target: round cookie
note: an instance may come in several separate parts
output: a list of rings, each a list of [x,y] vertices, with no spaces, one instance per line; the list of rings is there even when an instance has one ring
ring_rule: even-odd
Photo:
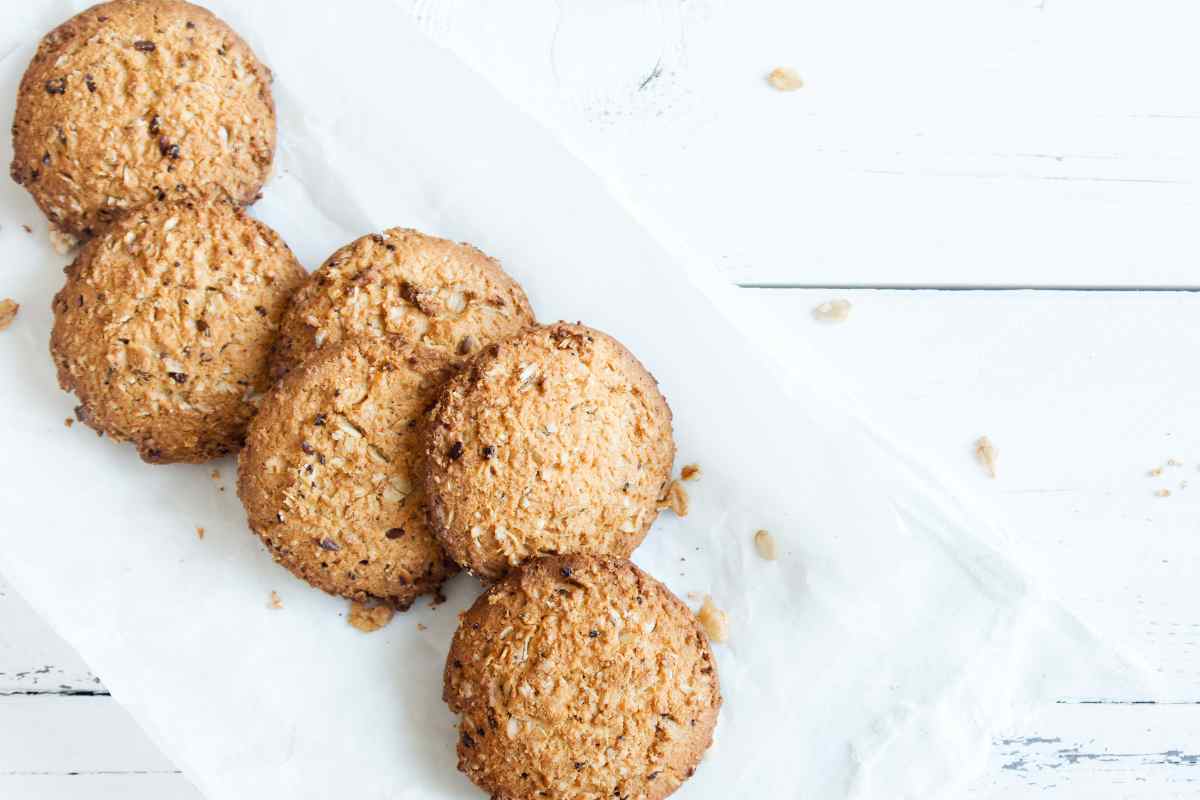
[[[430,500],[431,524],[451,557],[479,576],[495,579],[526,559],[545,554],[585,553],[626,557],[644,540],[669,483],[675,450],[670,410],[651,374],[615,339],[585,326],[559,323],[534,329],[484,349],[448,385],[433,412],[428,430],[426,486]]]
[[[274,375],[281,376],[319,348],[336,344],[346,335],[397,335],[464,358],[481,346],[516,333],[534,323],[533,313],[521,286],[503,271],[499,263],[475,248],[399,227],[359,238],[332,254],[294,297],[283,324],[273,363]]]
[[[267,395],[248,432],[246,446],[239,457],[238,489],[252,529],[262,538],[276,560],[299,577],[328,592],[360,600],[375,598],[406,609],[418,595],[434,592],[456,569],[427,527],[424,493],[419,477],[421,453],[418,423],[452,369],[449,355],[421,346],[408,346],[398,338],[359,337],[331,347],[293,371]]]
[[[664,798],[693,774],[711,739],[722,701],[716,667],[707,638],[689,609],[664,586],[628,561],[587,556],[537,558],[516,570],[480,597],[462,617],[451,645],[444,673],[444,700],[459,717],[458,768],[494,798]]]
[[[241,204],[253,202],[270,171],[276,140],[275,111],[270,89],[271,75],[237,34],[209,11],[181,0],[116,0],[91,7],[61,24],[43,38],[20,84],[13,127],[12,179],[25,187],[48,218],[64,231],[86,238],[123,212],[156,199],[203,196],[218,187]]]
[[[68,269],[66,283],[53,300],[54,322],[50,346],[61,387],[78,395],[80,420],[117,440],[135,442],[143,459],[152,462],[202,462],[238,449],[260,394],[270,387],[268,356],[288,297],[306,274],[278,234],[225,199],[152,203],[125,216],[86,244]]]

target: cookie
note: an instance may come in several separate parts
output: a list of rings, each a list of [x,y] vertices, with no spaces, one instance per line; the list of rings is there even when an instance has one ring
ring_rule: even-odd
[[[237,34],[209,11],[181,0],[116,0],[89,8],[44,36],[20,83],[13,129],[12,178],[27,189],[46,216],[62,230],[85,239],[123,212],[156,199],[205,196],[218,187],[241,204],[253,202],[270,171],[276,140],[275,110],[270,89],[271,75]]]
[[[275,559],[301,578],[328,592],[358,600],[379,599],[399,608],[407,608],[418,595],[434,592],[458,568],[447,558],[427,526],[424,492],[419,477],[422,456],[418,424],[452,369],[449,355],[420,345],[408,346],[401,339],[360,337],[326,349],[293,371],[268,394],[249,429],[246,446],[239,458],[238,490],[252,528],[268,547]]]
[[[711,741],[722,700],[716,666],[708,640],[688,608],[663,585],[627,561],[587,556],[539,558],[514,571],[479,598],[462,617],[451,645],[444,673],[444,700],[459,717],[458,768],[494,798],[664,798],[691,776]]]
[[[626,557],[644,540],[668,485],[675,451],[670,410],[653,377],[623,345],[605,334],[585,326],[559,323],[537,328],[484,349],[447,385],[428,426],[426,486],[430,500],[431,524],[452,559],[481,577],[496,578],[528,558],[548,554],[585,553]]]
[[[503,271],[499,263],[473,247],[398,227],[357,239],[332,254],[294,298],[283,325],[273,364],[275,376],[282,376],[315,350],[336,344],[346,335],[397,335],[464,358],[492,341],[512,335],[534,323],[533,313],[521,286]]]
[[[287,299],[306,274],[278,234],[225,199],[212,199],[152,203],[121,218],[81,249],[53,303],[54,323],[50,345],[61,387],[78,395],[80,420],[117,440],[135,442],[143,459],[150,462],[203,462],[238,449],[257,400],[270,386],[268,358]]]

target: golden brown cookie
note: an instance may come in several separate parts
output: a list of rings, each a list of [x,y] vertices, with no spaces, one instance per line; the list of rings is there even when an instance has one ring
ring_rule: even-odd
[[[707,638],[686,606],[663,585],[627,561],[586,556],[565,556],[532,560],[484,593],[462,617],[448,654],[444,677],[444,700],[459,717],[458,768],[497,800],[532,798],[664,798],[692,775],[711,740],[722,701],[716,667]]]
[[[76,411],[84,422],[115,439],[135,442],[143,459],[152,462],[202,462],[238,449],[259,395],[270,387],[268,356],[288,297],[306,274],[278,234],[225,199],[152,203],[125,216],[87,243],[67,270],[67,282],[53,300],[54,324],[50,345],[61,387],[76,394],[82,404]]]
[[[462,357],[493,341],[512,335],[534,323],[533,313],[521,286],[503,271],[499,263],[475,248],[400,227],[359,238],[332,254],[296,294],[286,315],[272,366],[277,377],[284,374],[317,349],[337,344],[345,335],[396,335]]]
[[[627,557],[644,539],[668,485],[675,451],[670,410],[653,377],[623,345],[605,334],[585,326],[559,323],[531,330],[484,349],[448,385],[432,414],[428,432],[426,486],[430,500],[431,525],[453,559],[479,576],[495,578],[526,559],[547,554],[584,553]]]
[[[238,490],[252,528],[268,546],[274,558],[299,577],[328,592],[360,600],[377,598],[399,608],[407,608],[418,595],[434,592],[456,569],[427,527],[427,509],[419,475],[422,459],[418,423],[452,370],[450,356],[423,346],[408,346],[399,338],[360,337],[342,341],[294,370],[268,394],[249,429],[246,446],[239,458]]]
[[[277,136],[270,73],[237,34],[209,11],[181,0],[118,0],[94,6],[63,23],[43,37],[20,85],[13,128],[12,179],[26,187],[47,217],[65,232],[87,238],[124,211],[156,199],[205,196],[217,187],[242,204],[253,202],[270,171]]]

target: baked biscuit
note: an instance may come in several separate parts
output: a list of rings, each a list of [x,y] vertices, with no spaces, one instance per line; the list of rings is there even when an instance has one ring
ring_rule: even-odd
[[[534,323],[533,313],[521,286],[503,271],[499,263],[473,247],[397,227],[378,234],[366,235],[337,250],[310,278],[308,283],[296,294],[286,315],[273,362],[275,376],[283,375],[317,349],[337,344],[345,335],[398,335],[463,358],[483,345],[514,334]]]
[[[275,112],[270,89],[271,75],[237,34],[209,11],[181,0],[117,0],[92,7],[61,24],[43,38],[20,83],[13,129],[12,179],[26,187],[46,216],[62,230],[85,239],[124,211],[156,199],[205,196],[218,187],[241,204],[253,202],[270,171],[276,140]]]
[[[433,528],[454,561],[483,577],[496,578],[526,559],[547,554],[584,553],[627,557],[644,539],[668,485],[675,451],[670,411],[653,378],[624,346],[605,334],[581,325],[560,323],[531,330],[484,349],[447,386],[431,416],[426,447],[426,484]]]
[[[288,297],[306,274],[279,235],[224,199],[152,203],[125,216],[87,243],[67,270],[67,282],[53,300],[54,323],[50,346],[62,388],[79,396],[78,416],[98,431],[136,444],[143,459],[152,462],[202,462],[238,449],[259,395],[269,388],[268,356]]]
[[[710,743],[722,701],[716,667],[708,640],[690,611],[667,588],[629,562],[585,555],[535,559],[515,571],[480,597],[462,617],[452,642],[444,673],[444,700],[459,717],[458,768],[480,787],[501,800],[524,798],[664,798],[691,776]]]
[[[421,456],[418,423],[452,369],[449,355],[419,345],[407,347],[402,340],[364,337],[344,340],[294,370],[268,394],[250,427],[239,461],[238,489],[251,525],[277,560],[301,578],[330,593],[361,600],[377,598],[406,609],[418,595],[433,592],[458,568],[447,558],[427,526],[424,493],[419,477]]]

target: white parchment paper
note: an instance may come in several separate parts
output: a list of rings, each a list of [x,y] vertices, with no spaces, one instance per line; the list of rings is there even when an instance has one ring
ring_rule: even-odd
[[[272,2],[210,4],[245,35],[275,73],[280,135],[276,173],[253,213],[276,227],[310,269],[338,246],[365,232],[399,224],[474,243],[498,258],[524,285],[541,319],[583,320],[622,339],[657,375],[675,413],[680,461],[704,466],[687,519],[662,518],[634,559],[681,595],[710,593],[731,616],[731,641],[716,648],[726,702],[714,746],[679,797],[950,797],[980,764],[991,735],[1032,702],[1089,686],[1098,694],[1141,679],[1042,593],[983,518],[892,445],[836,390],[837,378],[803,344],[780,332],[753,302],[720,285],[699,255],[667,250],[556,140],[453,58],[424,39],[405,14],[386,3]],[[202,467],[143,465],[132,450],[63,424],[75,401],[58,390],[47,349],[51,302],[64,262],[45,243],[45,224],[21,188],[0,183],[0,294],[22,302],[20,317],[0,338],[0,571],[80,653],[209,799],[481,797],[455,769],[453,720],[441,701],[441,668],[456,616],[480,592],[477,582],[460,575],[438,609],[422,602],[379,634],[363,635],[345,624],[346,604],[307,587],[274,564],[245,526],[229,460]],[[10,100],[39,35],[83,4],[60,2],[33,9],[9,3],[0,11],[0,95]],[[759,560],[750,538],[758,527],[773,531],[782,554],[776,563]],[[282,596],[284,610],[267,607],[272,589]]]

